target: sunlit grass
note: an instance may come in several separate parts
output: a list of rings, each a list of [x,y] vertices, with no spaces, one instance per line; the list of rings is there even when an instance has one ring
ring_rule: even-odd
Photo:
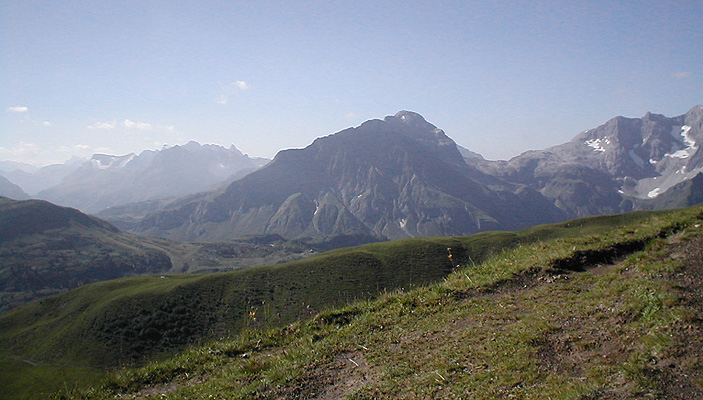
[[[661,232],[683,231],[683,235],[701,234],[692,227],[695,209],[673,216],[656,216],[645,223],[582,237],[540,241],[495,254],[479,264],[470,263],[437,284],[412,290],[394,290],[375,300],[365,301],[322,313],[308,322],[265,331],[247,331],[237,337],[188,351],[173,360],[119,373],[105,386],[76,396],[86,398],[110,398],[118,393],[133,393],[156,383],[175,382],[174,387],[154,394],[154,398],[189,399],[224,398],[276,398],[277,394],[308,394],[325,389],[322,377],[336,379],[332,365],[352,371],[364,362],[366,378],[344,392],[351,399],[390,398],[494,399],[499,398],[548,399],[587,398],[609,390],[627,390],[631,396],[656,396],[656,386],[645,373],[650,359],[664,357],[671,345],[672,328],[685,317],[669,287],[657,279],[677,268],[676,260],[662,260],[665,239],[657,239]],[[571,273],[550,270],[555,261],[621,243],[648,240],[646,251],[633,253],[615,267],[593,272]],[[527,272],[544,281],[501,290]],[[346,368],[333,363],[341,357],[348,360]]]

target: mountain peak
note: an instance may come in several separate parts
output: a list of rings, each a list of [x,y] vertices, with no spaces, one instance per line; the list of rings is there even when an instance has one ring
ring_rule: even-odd
[[[180,146],[184,149],[190,151],[196,151],[200,150],[202,146],[201,145],[199,142],[192,140],[190,141],[184,145]]]
[[[424,130],[433,130],[437,129],[437,127],[426,121],[423,116],[417,113],[411,111],[401,110],[392,116],[388,116],[384,118],[384,122],[394,124],[401,124],[405,126],[416,128]]]
[[[693,125],[700,124],[703,119],[703,105],[697,105],[688,111],[684,116],[686,124]]]
[[[402,122],[410,124],[427,123],[427,121],[420,114],[410,111],[404,110],[400,110],[402,111],[397,112],[393,117],[401,120]]]
[[[667,117],[661,114],[656,114],[649,112],[647,112],[643,118],[644,121],[646,121],[661,122],[667,120]]]

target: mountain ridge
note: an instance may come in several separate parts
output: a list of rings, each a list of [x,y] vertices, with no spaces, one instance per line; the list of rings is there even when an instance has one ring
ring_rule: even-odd
[[[70,164],[49,166],[29,172],[21,170],[5,171],[1,173],[21,186],[32,187],[31,196],[62,205],[80,209],[85,212],[96,213],[110,206],[181,196],[207,190],[230,181],[265,164],[269,160],[258,158],[252,158],[242,153],[233,145],[228,148],[217,145],[201,145],[193,140],[183,145],[165,146],[160,150],[145,150],[138,154],[132,153],[120,156],[96,153],[89,160],[80,162],[73,160]]]
[[[703,143],[703,106],[697,105],[684,114],[676,117],[667,117],[649,112],[643,118],[629,118],[618,116],[597,127],[577,134],[571,141],[542,150],[531,150],[506,161],[492,161],[473,158],[466,161],[485,173],[513,182],[527,185],[549,198],[571,217],[623,212],[639,209],[639,204],[655,197],[679,183],[691,179],[703,170],[703,156],[699,143]]]
[[[278,154],[267,172],[272,176],[249,185],[244,182],[211,202],[192,203],[175,211],[146,216],[134,231],[182,240],[214,240],[224,235],[223,224],[240,233],[258,233],[275,232],[287,236],[324,230],[315,218],[322,205],[342,220],[327,224],[343,230],[372,232],[377,235],[392,238],[445,234],[452,235],[487,229],[520,229],[520,222],[540,223],[575,217],[625,212],[665,204],[692,205],[693,197],[686,201],[653,202],[648,200],[703,171],[703,155],[697,143],[703,143],[703,106],[696,106],[677,118],[648,112],[643,118],[614,117],[598,127],[581,132],[568,142],[542,150],[528,151],[507,161],[486,160],[464,151],[465,157],[454,142],[441,130],[416,113],[404,111],[317,139],[304,149],[285,150]],[[437,211],[419,211],[418,204],[442,197],[444,221],[453,221],[452,227],[436,222],[431,230],[424,228],[421,214],[437,214]],[[276,185],[275,180],[285,180],[287,188],[280,187],[273,197],[286,192],[286,197],[265,203],[270,194],[249,197],[249,203],[234,207],[226,204],[238,197],[230,192],[260,192]],[[376,198],[371,204],[362,205],[352,197],[365,195],[358,188],[379,185],[389,190],[370,190]],[[240,211],[252,209],[257,204],[268,204],[269,209],[246,217],[247,222],[237,221]],[[403,167],[387,162],[399,156],[405,158]],[[400,147],[410,148],[417,145],[425,151],[409,150],[404,154]],[[376,221],[364,217],[365,212],[375,213]],[[320,199],[315,191],[332,193]],[[467,220],[467,216],[474,219],[473,228]],[[463,207],[465,211],[445,212]],[[284,171],[272,172],[281,165]],[[410,159],[422,159],[420,164]],[[403,181],[405,189],[397,187]],[[515,215],[506,215],[508,209]],[[361,184],[360,177],[368,181]]]
[[[487,229],[518,229],[539,222],[534,217],[536,209],[544,215],[542,221],[553,221],[561,217],[560,212],[537,194],[519,185],[510,184],[485,174],[467,165],[453,141],[442,131],[414,112],[402,111],[381,120],[370,120],[355,128],[351,128],[317,139],[303,149],[282,150],[268,166],[232,183],[224,192],[210,200],[191,202],[175,210],[150,214],[139,223],[133,231],[181,240],[218,240],[230,235],[278,233],[285,237],[342,233],[369,233],[388,238],[465,234]]]
[[[17,200],[25,200],[31,197],[25,192],[24,192],[20,186],[15,184],[0,174],[0,197],[6,197],[11,198]]]

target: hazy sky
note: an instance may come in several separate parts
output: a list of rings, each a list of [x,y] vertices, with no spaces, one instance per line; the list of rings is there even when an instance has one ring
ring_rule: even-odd
[[[460,144],[491,159],[507,159],[529,149],[538,149],[568,141],[580,131],[597,126],[616,115],[639,117],[650,111],[671,116],[682,114],[703,101],[703,3],[699,1],[385,1],[48,1],[6,0],[0,5],[0,159],[44,164],[99,152],[119,155],[194,141],[234,146],[252,156],[273,157],[279,149],[306,146],[316,138],[403,110],[417,111]]]

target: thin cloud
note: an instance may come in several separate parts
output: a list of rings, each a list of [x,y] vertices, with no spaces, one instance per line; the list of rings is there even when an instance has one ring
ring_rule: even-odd
[[[237,91],[244,91],[249,90],[250,86],[246,81],[238,80],[225,86],[221,89],[222,93],[216,97],[215,102],[218,104],[224,105],[228,103],[230,96],[234,95]]]
[[[99,153],[112,154],[111,149],[103,147],[92,147],[85,143],[69,145],[49,146],[50,147],[41,146],[36,143],[22,141],[12,146],[6,147],[0,146],[0,159],[4,159],[28,163],[38,166],[42,166],[57,163],[62,163],[73,157],[77,157],[85,159],[89,158],[92,154]]]
[[[247,90],[249,87],[249,85],[244,81],[239,80],[234,83],[234,84],[238,89],[243,90]]]
[[[116,127],[116,123],[112,122],[97,122],[93,124],[88,126],[87,125],[87,129],[96,130],[114,130]]]
[[[686,79],[691,77],[692,75],[693,74],[689,71],[678,71],[671,74],[671,78],[678,80]]]
[[[11,159],[14,157],[22,157],[30,155],[34,155],[38,151],[38,147],[36,143],[26,142],[22,141],[13,147],[0,147],[0,154],[5,158]]]
[[[43,124],[42,125],[46,127],[50,127],[52,125],[49,121],[45,121],[41,123]]]
[[[24,106],[12,106],[7,109],[8,112],[17,113],[23,113],[28,111],[28,107]]]
[[[145,130],[149,130],[153,128],[152,124],[144,122],[135,122],[128,119],[123,120],[123,126],[129,129]]]

